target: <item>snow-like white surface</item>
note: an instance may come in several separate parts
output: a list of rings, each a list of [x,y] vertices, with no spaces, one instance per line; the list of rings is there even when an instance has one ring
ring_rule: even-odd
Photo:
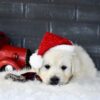
[[[87,79],[74,82],[76,81],[74,81],[66,85],[60,86],[56,86],[46,85],[42,83],[35,81],[29,81],[24,83],[18,82],[12,82],[14,81],[4,79],[4,76],[9,72],[0,72],[0,100],[100,100],[100,74],[98,74],[98,76],[94,79]],[[12,72],[15,73],[17,72]]]

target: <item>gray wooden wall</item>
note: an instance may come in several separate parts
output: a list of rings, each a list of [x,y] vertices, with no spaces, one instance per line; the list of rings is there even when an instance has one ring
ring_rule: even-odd
[[[96,64],[98,69],[100,69],[100,0],[0,0],[0,31],[2,31],[6,32],[9,37],[11,38],[12,42],[15,46],[25,47],[31,49],[29,50],[34,51],[38,46],[44,33],[47,31],[54,32],[62,36],[67,37],[77,44],[81,45],[86,49],[93,59]]]

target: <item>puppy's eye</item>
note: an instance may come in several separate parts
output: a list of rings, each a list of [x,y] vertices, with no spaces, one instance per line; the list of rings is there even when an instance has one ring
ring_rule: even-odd
[[[50,64],[49,66],[48,64],[44,66],[46,69],[50,69]]]
[[[61,65],[61,68],[63,71],[67,69],[67,66],[63,65],[62,67]]]

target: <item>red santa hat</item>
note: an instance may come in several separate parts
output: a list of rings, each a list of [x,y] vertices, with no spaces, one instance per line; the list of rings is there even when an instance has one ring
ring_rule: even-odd
[[[36,53],[33,53],[30,57],[29,64],[30,62],[31,67],[36,68],[41,68],[43,60],[42,58],[43,56],[46,52],[47,50],[48,52],[48,50],[53,48],[54,49],[61,49],[66,50],[71,52],[75,49],[74,48],[72,41],[69,40],[69,39],[61,37],[53,33],[47,32],[46,32],[42,40]]]

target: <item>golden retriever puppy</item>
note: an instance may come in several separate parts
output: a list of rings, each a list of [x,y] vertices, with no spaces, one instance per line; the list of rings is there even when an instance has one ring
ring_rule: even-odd
[[[33,63],[36,61],[36,59],[34,62],[34,58],[36,58],[33,53],[30,58],[30,62],[29,60],[31,66],[32,66],[34,70],[36,71],[41,78],[43,82],[47,84],[56,85],[67,84],[70,80],[74,78],[74,79],[85,77],[95,77],[96,73],[96,70],[95,65],[92,60],[88,54],[81,46],[75,45],[74,44],[72,45],[60,44],[62,45],[58,45],[51,47],[53,48],[49,48],[44,54],[43,52],[42,59],[42,64],[41,61],[37,59],[37,62],[38,64]],[[39,63],[42,66],[38,68],[37,68],[38,66]],[[39,56],[39,48],[36,53],[38,53]],[[33,67],[33,66],[37,66],[35,67]]]

